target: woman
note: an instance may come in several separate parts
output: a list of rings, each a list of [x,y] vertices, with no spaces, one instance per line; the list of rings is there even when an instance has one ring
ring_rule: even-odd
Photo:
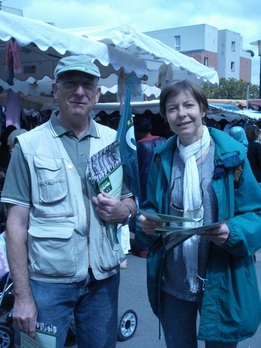
[[[254,125],[248,125],[246,129],[246,135],[249,143],[248,146],[248,154],[247,152],[248,159],[254,175],[260,186],[261,182],[261,145],[258,141],[259,134],[260,132],[258,127]]]
[[[148,294],[153,311],[159,318],[163,328],[167,348],[197,348],[197,334],[196,325],[198,312],[200,312],[200,321],[198,339],[206,341],[206,348],[236,347],[238,342],[254,334],[260,322],[260,299],[256,277],[253,254],[261,245],[261,191],[251,171],[244,146],[222,131],[204,126],[203,120],[206,115],[208,106],[207,99],[199,87],[186,80],[168,84],[162,91],[160,98],[160,110],[162,115],[166,117],[170,127],[175,135],[155,149],[147,185],[147,200],[142,207],[148,211],[185,217],[188,221],[184,222],[182,227],[189,228],[220,222],[216,228],[205,230],[203,235],[195,235],[191,237],[186,234],[168,237],[163,233],[155,233],[155,229],[163,224],[147,219],[141,214],[139,220],[141,230],[137,231],[141,240],[154,241],[147,258]],[[184,241],[175,248],[169,248],[173,239]],[[172,221],[171,226],[177,226]]]

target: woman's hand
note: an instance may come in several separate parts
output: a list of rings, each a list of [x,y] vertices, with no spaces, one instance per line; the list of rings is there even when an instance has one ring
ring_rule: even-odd
[[[145,216],[141,215],[140,215],[138,219],[139,222],[142,230],[145,234],[152,235],[155,233],[155,228],[158,226],[163,226],[166,224],[164,223],[159,223],[152,220],[146,219]]]
[[[206,230],[205,234],[214,244],[218,245],[222,245],[228,239],[230,232],[228,226],[224,223],[221,224],[221,225],[216,228],[208,230]]]

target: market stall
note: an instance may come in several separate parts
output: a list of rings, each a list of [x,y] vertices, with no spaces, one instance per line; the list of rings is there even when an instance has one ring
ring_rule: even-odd
[[[149,91],[148,87],[155,88],[159,82],[159,76],[165,68],[169,70],[174,69],[174,78],[179,80],[178,72],[199,82],[204,81],[214,84],[218,84],[218,77],[215,71],[176,51],[156,40],[138,32],[126,25],[108,30],[108,28],[99,28],[99,34],[92,29],[92,34],[85,35],[86,28],[74,32],[58,28],[38,20],[34,20],[7,13],[0,10],[0,87],[2,92],[0,96],[2,105],[6,105],[6,92],[9,88],[15,93],[21,93],[21,107],[31,99],[36,99],[35,104],[39,102],[39,96],[51,97],[50,90],[51,81],[54,69],[59,59],[64,56],[72,54],[88,54],[99,67],[102,75],[100,81],[103,88],[107,89],[106,93],[116,94],[118,101],[124,94],[124,79],[134,76],[142,87],[140,100],[143,100],[143,93],[147,88],[147,94],[157,96],[154,92]]]

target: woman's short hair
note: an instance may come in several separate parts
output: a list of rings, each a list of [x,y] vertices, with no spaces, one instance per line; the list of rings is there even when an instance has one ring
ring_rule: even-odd
[[[200,87],[194,83],[188,80],[181,80],[183,81],[171,82],[169,83],[162,89],[160,97],[160,112],[162,116],[166,117],[166,104],[167,100],[171,97],[175,97],[182,92],[187,91],[193,96],[198,103],[201,111],[206,113],[208,109],[208,102],[206,97],[204,93]]]

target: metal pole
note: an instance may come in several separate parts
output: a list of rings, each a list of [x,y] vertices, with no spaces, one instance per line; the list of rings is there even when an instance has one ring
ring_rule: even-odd
[[[259,97],[261,100],[261,54],[260,56],[260,65],[259,80]]]
[[[249,105],[249,95],[250,83],[247,84],[247,88],[246,103],[246,109],[250,108],[248,107]]]

